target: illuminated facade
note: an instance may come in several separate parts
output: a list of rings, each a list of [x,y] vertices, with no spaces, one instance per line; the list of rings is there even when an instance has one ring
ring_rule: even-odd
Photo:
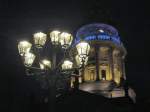
[[[88,58],[88,60],[84,68],[84,71],[80,72],[79,78],[80,80],[80,84],[79,88],[82,90],[87,91],[93,93],[101,94],[107,97],[124,97],[125,95],[125,91],[123,86],[122,85],[126,79],[125,69],[125,65],[124,60],[127,53],[126,50],[121,41],[117,30],[113,27],[106,24],[96,23],[94,24],[89,24],[82,27],[78,30],[76,36],[74,44],[76,44],[75,45],[81,41],[87,41],[90,45],[90,52]]]

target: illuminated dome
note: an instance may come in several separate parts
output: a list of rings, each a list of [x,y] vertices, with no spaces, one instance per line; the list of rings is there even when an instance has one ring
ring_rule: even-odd
[[[120,38],[118,34],[118,32],[115,28],[110,25],[105,24],[101,23],[93,23],[95,24],[91,24],[85,25],[78,30],[76,34],[75,44],[76,43],[77,43],[81,40],[91,41],[92,40],[100,40],[111,41],[116,44],[121,44]]]
[[[95,24],[90,24],[82,26],[82,27],[77,30],[76,36],[74,44],[75,45],[77,46],[80,41],[84,41],[88,42],[90,46],[90,50],[88,56],[87,62],[84,68],[83,73],[81,70],[79,76],[81,80],[80,82],[79,89],[85,91],[90,92],[88,93],[100,94],[106,97],[112,98],[119,97],[124,97],[125,95],[125,91],[122,86],[122,85],[126,79],[125,68],[124,60],[127,52],[120,39],[118,32],[113,26],[101,23],[93,23]],[[75,57],[77,54],[76,47],[72,47],[72,53]]]

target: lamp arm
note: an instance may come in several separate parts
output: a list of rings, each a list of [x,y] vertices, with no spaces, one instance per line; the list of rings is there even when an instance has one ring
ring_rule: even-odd
[[[67,58],[67,54],[69,54],[70,50],[68,49],[64,49],[64,53],[63,51],[64,54],[61,60],[55,67],[55,69],[61,70],[60,69],[62,64],[65,58]]]

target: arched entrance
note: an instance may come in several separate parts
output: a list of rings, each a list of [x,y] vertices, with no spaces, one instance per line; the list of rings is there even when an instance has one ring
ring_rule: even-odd
[[[96,74],[95,67],[93,66],[88,66],[90,67],[86,67],[84,74],[84,81],[95,81],[96,79]]]
[[[106,70],[101,70],[102,80],[106,80]]]

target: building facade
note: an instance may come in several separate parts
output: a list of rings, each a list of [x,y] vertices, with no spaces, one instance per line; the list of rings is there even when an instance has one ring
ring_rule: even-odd
[[[89,24],[81,27],[77,32],[75,40],[74,45],[81,41],[85,41],[89,43],[91,48],[90,47],[90,52],[85,66],[83,71],[79,73],[79,80],[80,86],[78,87],[82,90],[87,91],[92,93],[101,94],[107,97],[121,97],[125,96],[125,90],[123,86],[123,82],[124,83],[126,79],[125,68],[125,62],[124,64],[125,57],[127,53],[125,48],[123,44],[120,39],[118,32],[115,28],[109,25],[100,23],[96,23],[92,24]],[[73,54],[76,55],[75,51]],[[72,79],[73,83],[74,79]]]

